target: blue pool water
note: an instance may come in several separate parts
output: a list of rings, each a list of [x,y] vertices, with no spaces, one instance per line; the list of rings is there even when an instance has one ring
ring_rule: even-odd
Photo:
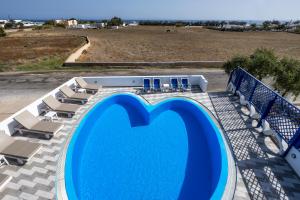
[[[185,199],[220,199],[223,194],[227,179],[227,160],[224,143],[219,130],[204,108],[190,100],[179,98],[175,98],[164,101],[156,105],[149,105],[133,94],[116,94],[98,103],[83,119],[74,134],[68,148],[65,170],[66,189],[69,199],[123,199]]]

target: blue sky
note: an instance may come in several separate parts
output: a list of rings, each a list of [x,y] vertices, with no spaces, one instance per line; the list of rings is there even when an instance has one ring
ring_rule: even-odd
[[[281,20],[300,19],[300,0],[1,0],[0,13],[0,18],[5,18],[9,15],[13,18],[47,19],[58,18],[68,18],[72,17],[90,19],[100,19],[109,18],[113,16],[119,16],[125,19],[181,19],[185,20],[216,19],[239,20],[256,20],[277,19]]]

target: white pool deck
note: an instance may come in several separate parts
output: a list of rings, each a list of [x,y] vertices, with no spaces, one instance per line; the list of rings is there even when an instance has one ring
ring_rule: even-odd
[[[277,154],[278,149],[271,138],[262,134],[252,126],[252,120],[248,117],[246,109],[240,106],[238,98],[226,92],[210,93],[203,92],[199,87],[195,87],[192,91],[184,92],[157,93],[140,95],[150,103],[154,103],[166,98],[177,96],[181,96],[191,98],[199,102],[205,106],[214,114],[224,130],[225,137],[227,138],[235,159],[237,171],[237,181],[234,199],[300,199],[300,179],[297,175],[285,160]],[[136,92],[136,86],[130,87],[103,87],[89,102],[82,106],[72,119],[64,118],[60,118],[60,122],[64,123],[64,128],[50,140],[46,140],[32,135],[26,135],[22,136],[15,134],[12,136],[17,139],[25,140],[42,144],[41,150],[30,160],[24,166],[6,165],[0,168],[0,173],[12,176],[12,180],[8,183],[0,193],[0,199],[56,199],[56,193],[57,167],[61,153],[66,141],[73,129],[77,126],[82,115],[95,104],[111,94],[121,92]],[[6,135],[11,129],[2,125],[0,130],[6,130]],[[13,122],[9,119],[4,121],[9,122],[13,127]],[[32,114],[39,110],[31,109]]]

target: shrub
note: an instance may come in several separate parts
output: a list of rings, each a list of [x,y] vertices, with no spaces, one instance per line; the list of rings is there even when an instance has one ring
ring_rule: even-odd
[[[248,69],[249,73],[250,73],[255,76],[260,80],[265,77],[269,76],[270,75],[274,75],[274,73],[278,64],[278,60],[273,51],[274,50],[264,49],[266,48],[262,48],[260,49],[256,49],[254,53],[250,56],[250,65]]]
[[[247,56],[243,56],[239,55],[238,56],[234,56],[231,60],[227,61],[223,66],[224,69],[227,74],[231,74],[229,73],[237,67],[241,67],[245,69],[248,69],[249,68],[250,60]]]
[[[10,22],[5,24],[5,29],[10,29],[14,27],[14,24]]]
[[[274,87],[284,96],[285,96],[290,93],[296,96],[297,97],[300,93],[300,62],[297,60],[290,58],[283,58],[278,66],[276,70]]]
[[[6,33],[3,28],[0,28],[0,37],[5,37],[6,35]]]

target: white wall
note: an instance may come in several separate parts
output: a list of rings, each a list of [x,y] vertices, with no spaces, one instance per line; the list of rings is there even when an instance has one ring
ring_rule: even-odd
[[[41,109],[45,106],[42,100],[46,97],[50,95],[55,96],[59,93],[59,88],[63,86],[62,85],[67,85],[69,86],[73,84],[74,86],[75,82],[75,79],[73,78],[50,92],[40,98],[12,115],[1,122],[0,123],[0,130],[4,130],[6,134],[11,135],[14,133],[14,127],[18,126],[17,125],[17,123],[14,119],[14,117],[26,110],[33,114],[35,116],[39,116],[40,112],[41,114]]]
[[[92,83],[107,87],[143,87],[143,78],[153,78],[157,77],[161,79],[162,84],[166,83],[170,83],[170,78],[177,78],[179,79],[188,77],[191,85],[199,85],[203,92],[206,92],[207,86],[207,80],[201,75],[174,75],[172,76],[126,76],[94,77],[83,77],[88,83]],[[37,116],[41,113],[41,109],[45,107],[45,106],[42,100],[46,97],[50,95],[54,96],[58,96],[60,93],[59,88],[65,85],[72,86],[77,83],[75,83],[75,78],[73,78],[68,81],[32,103],[14,114],[1,122],[0,123],[0,130],[4,130],[6,134],[11,135],[14,133],[14,129],[17,125],[17,123],[13,118],[26,110],[30,112],[35,116]]]
[[[299,150],[295,149],[297,148],[292,147],[289,151],[285,158],[290,165],[292,167],[299,177],[300,177],[300,154]]]
[[[200,75],[169,75],[167,76],[117,76],[97,77],[86,77],[85,80],[89,83],[91,83],[99,85],[106,87],[135,87],[139,87],[143,86],[143,79],[146,78],[160,78],[161,80],[161,84],[170,83],[170,79],[173,78],[178,78],[180,82],[181,80],[179,79],[188,77],[191,85],[199,85],[203,92],[207,92],[207,85],[208,83],[204,76]]]

